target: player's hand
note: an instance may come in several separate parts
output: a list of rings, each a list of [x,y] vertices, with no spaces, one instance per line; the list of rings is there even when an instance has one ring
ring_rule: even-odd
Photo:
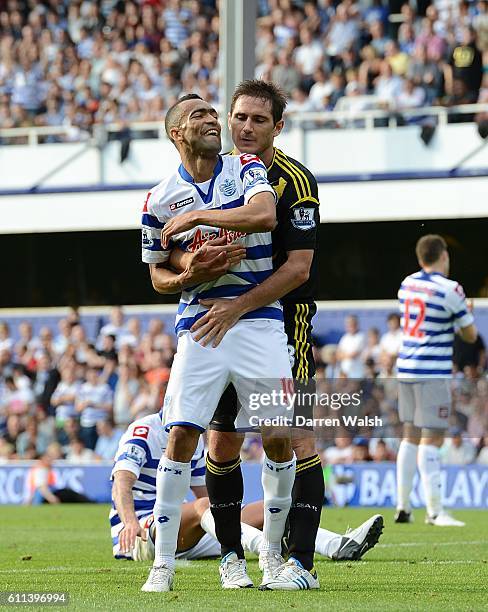
[[[214,348],[218,346],[229,329],[233,327],[243,313],[237,299],[216,298],[200,300],[199,303],[210,310],[192,326],[191,331],[194,332],[193,338],[203,346],[207,346],[211,341]]]
[[[246,249],[240,244],[226,244],[226,238],[222,237],[208,242],[194,253],[183,274],[184,282],[186,286],[214,280],[220,277],[228,271],[232,266],[236,265],[246,257]]]
[[[134,547],[136,541],[136,537],[142,535],[143,531],[138,521],[134,519],[134,520],[125,524],[123,528],[119,534],[119,547],[121,554],[130,553]]]
[[[191,212],[184,213],[173,218],[167,222],[161,232],[161,242],[163,250],[169,248],[169,242],[171,237],[178,234],[192,229],[198,225],[197,215],[195,211],[189,211]]]

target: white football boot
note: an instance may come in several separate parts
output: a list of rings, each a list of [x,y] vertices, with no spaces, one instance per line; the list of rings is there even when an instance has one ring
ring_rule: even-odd
[[[382,515],[376,514],[362,524],[357,528],[353,530],[348,529],[346,533],[342,538],[340,546],[337,552],[333,554],[332,558],[337,561],[348,560],[360,560],[365,553],[376,545],[383,531],[384,520]]]
[[[246,559],[238,559],[236,552],[230,552],[222,558],[219,569],[222,588],[227,589],[252,588],[254,586],[253,583],[247,574],[247,568]]]
[[[259,587],[260,590],[304,590],[319,589],[320,585],[315,571],[312,573],[306,570],[298,560],[291,558],[275,570],[273,578],[268,582]]]
[[[425,523],[428,524],[441,527],[464,527],[465,523],[456,519],[455,519],[446,512],[441,512],[440,514],[434,517],[427,515],[425,519]]]
[[[167,592],[173,589],[174,570],[164,565],[156,567],[152,567],[148,579],[141,589],[141,591],[148,592]]]
[[[278,553],[274,552],[261,552],[259,556],[259,567],[263,573],[263,577],[260,586],[265,586],[269,582],[271,582],[274,578],[275,571],[284,564],[284,560],[282,556]]]

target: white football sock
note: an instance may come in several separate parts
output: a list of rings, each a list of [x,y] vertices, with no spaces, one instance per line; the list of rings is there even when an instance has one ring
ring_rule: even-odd
[[[265,455],[262,471],[262,483],[264,494],[264,515],[262,551],[281,552],[281,540],[284,533],[286,521],[291,504],[292,487],[295,479],[296,457],[294,453],[292,459],[282,463],[277,463],[271,460]]]
[[[435,445],[419,444],[418,463],[426,504],[427,511],[428,515],[434,517],[440,514],[442,510],[441,489],[441,466],[439,449]]]
[[[249,552],[259,555],[263,539],[263,533],[256,528],[244,523],[241,523],[241,537],[243,548]],[[205,532],[217,540],[215,529],[215,522],[210,509],[207,509],[203,514],[201,518],[200,525]]]
[[[327,557],[332,559],[333,555],[338,551],[342,540],[342,535],[332,532],[322,528],[319,528],[317,534],[315,545],[315,551],[320,554]]]
[[[200,522],[201,527],[205,532],[213,537],[217,540],[216,532],[215,527],[215,522],[212,514],[210,508],[207,508],[202,515]]]
[[[154,520],[156,536],[155,547],[154,568],[164,564],[174,569],[178,533],[180,525],[182,504],[190,486],[191,476],[191,463],[173,461],[163,456],[160,461],[156,479],[156,502],[154,508]]]
[[[263,532],[254,527],[244,523],[241,523],[241,537],[242,543],[244,550],[254,553],[259,555],[263,542]]]
[[[410,499],[410,495],[412,490],[414,477],[416,472],[417,464],[417,456],[418,446],[406,440],[402,440],[400,444],[396,462],[397,484],[397,510],[403,510],[407,512],[411,512]]]

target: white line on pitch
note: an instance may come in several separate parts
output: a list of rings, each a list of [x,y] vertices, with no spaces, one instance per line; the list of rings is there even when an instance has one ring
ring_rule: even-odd
[[[439,542],[413,542],[395,543],[377,544],[375,548],[388,548],[407,547],[430,546],[435,546],[433,547],[442,546],[465,545],[478,545],[483,544],[488,545],[488,540],[478,540],[474,541],[461,541]]]

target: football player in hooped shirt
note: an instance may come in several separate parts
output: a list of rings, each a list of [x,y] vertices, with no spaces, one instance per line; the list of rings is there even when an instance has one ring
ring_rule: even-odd
[[[220,126],[215,109],[198,96],[191,94],[179,100],[167,113],[165,124],[167,134],[176,147],[182,162],[179,168],[150,191],[143,210],[142,258],[149,264],[153,285],[158,292],[182,292],[176,320],[178,347],[165,398],[163,425],[170,429],[167,448],[157,471],[157,491],[154,512],[156,528],[155,561],[143,590],[160,592],[172,589],[181,506],[190,484],[192,458],[201,432],[207,428],[225,388],[232,381],[243,407],[248,408],[250,392],[278,393],[283,399],[267,409],[266,417],[284,419],[290,415],[288,398],[280,394],[282,381],[292,378],[281,306],[277,300],[246,313],[229,332],[217,348],[203,347],[193,339],[190,329],[208,310],[199,301],[206,298],[221,297],[232,299],[252,289],[273,273],[271,231],[276,223],[276,198],[267,178],[265,165],[254,155],[220,157]],[[288,428],[261,429],[266,454],[262,478],[265,508],[271,508],[274,512],[265,512],[261,555],[262,567],[279,550],[291,501],[291,492],[295,475],[295,460]],[[227,241],[237,241],[246,251],[246,259],[233,256],[232,265],[216,280],[199,283],[192,265],[198,266],[198,247],[219,235]],[[221,566],[221,580],[225,588],[245,588],[253,585],[247,574],[245,560],[232,553]],[[188,270],[178,275],[169,268],[169,257],[173,245],[194,253]]]

